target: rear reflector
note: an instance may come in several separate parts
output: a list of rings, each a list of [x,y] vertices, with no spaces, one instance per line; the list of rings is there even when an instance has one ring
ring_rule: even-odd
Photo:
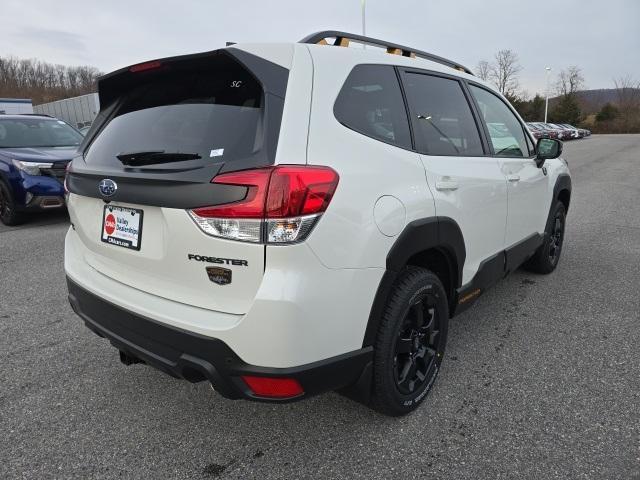
[[[297,380],[290,378],[274,378],[250,376],[243,376],[241,377],[253,393],[257,396],[271,398],[292,398],[303,394],[305,392]]]
[[[277,166],[223,174],[213,178],[212,183],[247,187],[245,198],[237,202],[190,210],[189,214],[198,226],[206,233],[213,236],[230,239],[258,243],[293,243],[302,241],[310,232],[320,216],[327,208],[336,189],[339,179],[338,175],[332,168],[316,166]]]
[[[151,61],[131,66],[129,69],[130,72],[135,73],[160,68],[163,64],[159,61]]]

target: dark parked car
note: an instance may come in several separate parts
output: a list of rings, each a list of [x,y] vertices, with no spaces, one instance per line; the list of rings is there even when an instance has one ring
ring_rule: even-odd
[[[571,138],[577,139],[581,138],[585,135],[584,134],[581,130],[568,124],[557,124],[557,125],[570,131],[571,133]]]
[[[6,225],[14,225],[20,222],[25,212],[47,209],[61,208],[65,205],[63,184],[67,164],[75,155],[77,149],[83,138],[81,134],[65,122],[47,116],[27,115],[0,115],[0,221]]]
[[[527,126],[530,131],[536,140],[542,138],[550,138],[549,134],[543,129],[541,127],[534,123],[527,123]]]
[[[578,138],[582,138],[590,135],[591,134],[590,130],[585,129],[581,128],[575,127],[569,124],[561,124],[566,127],[577,131],[579,136]]]
[[[554,128],[553,128],[548,124],[540,122],[535,122],[531,125],[535,125],[545,133],[547,134],[548,138],[557,139],[562,139],[562,137],[560,131]]]
[[[559,133],[559,139],[565,140],[569,140],[578,137],[573,135],[577,135],[577,131],[573,129],[568,128],[560,124],[548,123],[551,128],[556,129]]]

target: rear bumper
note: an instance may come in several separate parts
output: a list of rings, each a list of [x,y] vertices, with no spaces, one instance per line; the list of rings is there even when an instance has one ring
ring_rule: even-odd
[[[235,399],[239,398],[277,402],[297,400],[316,394],[356,384],[370,373],[373,351],[371,346],[324,360],[300,366],[284,368],[263,367],[247,364],[223,341],[162,324],[117,306],[84,289],[67,277],[70,303],[73,309],[96,334],[107,339],[122,352],[162,371],[172,376],[194,382],[208,380],[219,393],[228,398]],[[305,393],[292,399],[261,398],[254,395],[240,377],[244,375],[293,378],[298,381]]]

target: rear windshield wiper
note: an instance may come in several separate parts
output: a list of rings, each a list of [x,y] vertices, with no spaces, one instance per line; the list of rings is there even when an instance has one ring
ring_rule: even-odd
[[[202,159],[199,154],[192,153],[166,152],[162,150],[156,151],[146,151],[121,153],[116,156],[124,165],[133,167],[175,162]]]

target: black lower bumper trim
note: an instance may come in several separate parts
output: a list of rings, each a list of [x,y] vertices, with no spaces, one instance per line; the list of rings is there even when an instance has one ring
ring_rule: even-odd
[[[356,383],[371,364],[373,353],[372,346],[302,366],[286,368],[275,368],[255,366],[243,362],[230,347],[220,340],[207,337],[163,324],[136,314],[111,303],[89,292],[67,278],[70,305],[90,329],[100,336],[106,338],[126,356],[133,357],[172,376],[194,382],[208,380],[219,393],[228,398],[243,398],[265,401],[280,402],[284,400],[255,397],[239,376],[246,375],[295,378],[302,386],[305,394],[290,400],[296,400],[326,391],[339,389]]]

